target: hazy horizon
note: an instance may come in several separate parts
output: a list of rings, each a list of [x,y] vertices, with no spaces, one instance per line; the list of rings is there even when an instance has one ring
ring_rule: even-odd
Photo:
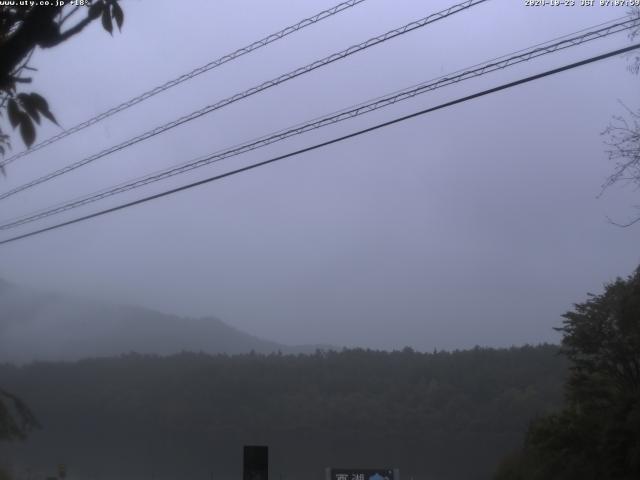
[[[192,317],[214,316],[250,334],[289,345],[322,344],[398,349],[408,346],[420,351],[557,342],[561,315],[618,276],[627,277],[640,263],[638,225],[624,230],[609,224],[606,217],[622,222],[634,214],[638,191],[617,187],[596,198],[613,165],[608,162],[601,133],[613,117],[639,104],[638,78],[627,71],[627,57],[617,57],[469,102],[202,187],[53,232],[0,247],[0,277],[12,283],[115,304],[137,305],[164,313]],[[1,202],[0,215],[4,221],[426,80],[619,17],[627,12],[614,8],[525,8],[521,2],[498,0],[483,4],[256,95]],[[32,90],[44,95],[64,129],[165,81],[335,4],[329,0],[236,3],[193,1],[188,9],[176,2],[126,2],[123,32],[109,36],[98,22],[62,46],[34,53]],[[211,103],[452,4],[441,0],[431,2],[370,0],[317,25],[196,78],[8,166],[1,192]],[[46,225],[255,162],[513,80],[631,44],[620,34],[425,94],[392,107],[276,144],[37,224]],[[37,131],[39,141],[59,132],[55,125],[43,123]],[[14,150],[20,151],[21,141],[14,135]]]
[[[186,352],[210,354],[243,355],[248,353],[265,354],[277,353],[285,355],[313,354],[318,350],[338,352],[350,348],[379,351],[402,351],[408,347],[423,353],[459,351],[457,348],[447,349],[419,350],[407,345],[397,348],[371,348],[365,345],[315,344],[295,345],[283,343],[272,337],[257,337],[250,332],[235,328],[216,316],[197,317],[177,316],[135,305],[107,303],[96,299],[50,291],[43,291],[9,283],[0,278],[0,302],[11,318],[0,319],[0,363],[27,365],[37,362],[73,362],[91,358],[104,358],[132,354],[167,356],[179,355]],[[544,342],[536,344],[493,346],[475,345],[471,348],[515,348],[555,343]],[[92,329],[87,320],[98,325]]]

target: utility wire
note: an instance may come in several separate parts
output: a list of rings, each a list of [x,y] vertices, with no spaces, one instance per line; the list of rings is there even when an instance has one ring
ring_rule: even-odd
[[[295,24],[281,30],[210,62],[187,73],[168,81],[122,103],[106,111],[57,134],[32,146],[28,149],[14,155],[0,162],[0,168],[5,166],[40,149],[52,144],[70,135],[80,131],[105,119],[131,107],[175,86],[187,81],[199,75],[238,58],[267,45],[352,7],[364,2],[366,0],[348,0],[329,9],[320,12]]]
[[[567,37],[571,35],[583,32],[589,29],[590,28],[594,28],[606,25],[621,20],[625,18],[630,18],[633,16],[631,15],[624,15],[626,16],[619,17],[615,19],[590,27],[581,30],[573,33],[573,34],[563,35],[565,36],[558,37],[550,41],[554,41],[562,39]],[[32,145],[31,149],[20,153],[20,157],[21,156],[27,155],[35,150],[32,149],[36,148],[40,148],[45,146],[47,145],[41,145],[37,144],[33,146]],[[14,160],[15,159],[11,158],[4,161],[0,161],[0,170],[2,169],[5,164],[5,162],[10,162]],[[156,87],[156,89],[153,89],[141,95],[145,95],[149,94],[157,89],[162,88],[160,87]],[[8,97],[4,97],[0,104],[0,109],[1,109],[4,103]],[[47,141],[48,143],[51,139],[51,143],[52,143],[58,140],[53,137],[49,139]],[[341,4],[333,8],[335,9],[350,2],[345,2],[345,4]],[[93,118],[97,119],[94,121],[98,122],[100,119],[98,119],[102,114]],[[62,132],[65,137],[74,132],[72,132],[66,133]],[[535,46],[540,46],[548,43],[550,42],[545,42],[537,45]],[[118,106],[108,111],[111,112],[111,110],[119,109],[120,107],[121,106]],[[166,83],[168,84],[173,82],[178,79],[173,80]],[[92,122],[94,119],[87,120],[87,122]],[[503,57],[499,57],[492,60],[497,60]],[[314,17],[306,20],[310,20],[315,18],[315,15]],[[124,105],[129,102],[125,102],[121,105]],[[155,95],[155,93],[153,93],[149,96],[151,96]],[[325,12],[321,12],[321,13],[317,15],[320,15]],[[294,26],[290,27],[287,28],[294,28]],[[108,114],[112,116],[113,113]],[[512,52],[515,53],[519,53],[519,51],[517,52]],[[76,127],[72,127],[72,128],[76,128],[77,126]],[[278,34],[274,34],[272,35],[276,35]],[[193,71],[195,72],[197,69]],[[360,0],[363,1],[365,0]],[[334,9],[329,9],[332,10]],[[324,11],[327,12],[329,11]],[[206,64],[209,65],[211,64]],[[453,72],[456,73],[458,72]],[[166,87],[169,88],[171,87]],[[105,114],[107,113],[106,111]]]
[[[504,56],[464,70],[387,95],[332,114],[309,121],[245,143],[195,159],[177,166],[144,176],[92,194],[74,199],[34,213],[8,220],[0,226],[0,231],[14,228],[64,212],[177,175],[284,140],[293,136],[298,135],[368,113],[414,97],[418,95],[462,81],[480,76],[568,48],[634,28],[640,24],[640,20],[629,19],[572,37],[566,36],[561,41],[518,51],[513,56]]]
[[[211,105],[206,106],[200,109],[166,124],[162,125],[107,149],[19,186],[0,194],[0,200],[4,199],[81,167],[108,155],[119,151],[219,109],[317,69],[384,42],[435,22],[487,1],[489,0],[466,0],[466,1],[452,6],[446,9],[405,25],[326,57],[282,75]]]
[[[334,144],[429,113],[481,97],[553,75],[635,50],[640,48],[640,43],[626,47],[534,75],[530,76],[470,95],[432,107],[379,124],[339,137],[257,163],[237,169],[169,190],[120,205],[54,225],[24,234],[0,241],[0,245],[6,244],[71,225],[170,195],[241,173],[255,169],[275,162]]]

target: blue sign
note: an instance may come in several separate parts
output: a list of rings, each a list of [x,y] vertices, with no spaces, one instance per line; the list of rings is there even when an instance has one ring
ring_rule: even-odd
[[[394,478],[394,469],[350,469],[332,468],[330,471],[330,480],[400,480]]]

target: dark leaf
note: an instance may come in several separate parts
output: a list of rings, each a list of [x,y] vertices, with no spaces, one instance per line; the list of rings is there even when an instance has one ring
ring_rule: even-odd
[[[113,17],[115,20],[119,30],[121,30],[121,28],[123,24],[124,18],[124,14],[122,9],[119,4],[115,1],[112,3],[113,13]]]
[[[32,120],[25,114],[21,114],[23,115],[21,119],[20,126],[20,133],[25,144],[29,147],[34,143],[36,134],[34,126]]]
[[[37,108],[33,101],[31,96],[23,93],[20,93],[17,97],[21,104],[23,108],[32,119],[38,124],[40,123],[40,116]]]
[[[10,123],[15,129],[20,122],[20,118],[21,112],[15,100],[13,99],[9,99],[7,107],[8,114]]]
[[[112,34],[113,28],[111,16],[110,16],[108,8],[104,8],[102,14],[102,24],[105,30]]]
[[[88,17],[92,19],[92,20],[98,18],[102,13],[104,8],[104,4],[102,1],[98,1],[94,3],[93,3],[89,9],[88,16]]]
[[[59,125],[53,114],[51,113],[49,108],[48,103],[45,98],[40,95],[36,93],[29,93],[31,104],[44,116],[52,122],[59,126]]]

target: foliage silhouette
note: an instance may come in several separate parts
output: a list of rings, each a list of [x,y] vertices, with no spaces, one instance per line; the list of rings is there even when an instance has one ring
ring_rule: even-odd
[[[36,138],[36,129],[34,123],[39,124],[42,116],[57,124],[46,100],[36,92],[18,93],[18,87],[29,83],[33,80],[25,72],[36,71],[28,65],[35,48],[48,49],[59,45],[83,31],[92,22],[100,17],[103,28],[111,35],[113,31],[113,19],[120,30],[124,21],[124,13],[117,0],[84,0],[84,5],[73,5],[68,2],[64,5],[32,5],[0,5],[0,102],[0,113],[6,111],[9,123],[14,129],[18,128],[22,139],[27,147],[31,146]],[[3,157],[11,147],[9,135],[0,128],[0,153]]]
[[[589,294],[589,300],[574,306],[574,310],[565,314],[563,326],[558,329],[563,333],[562,351],[570,361],[570,372],[565,388],[565,407],[561,412],[532,421],[522,451],[504,460],[495,478],[502,480],[567,479],[621,480],[640,478],[640,266],[629,278],[617,280],[607,285],[603,294],[597,295]]]

